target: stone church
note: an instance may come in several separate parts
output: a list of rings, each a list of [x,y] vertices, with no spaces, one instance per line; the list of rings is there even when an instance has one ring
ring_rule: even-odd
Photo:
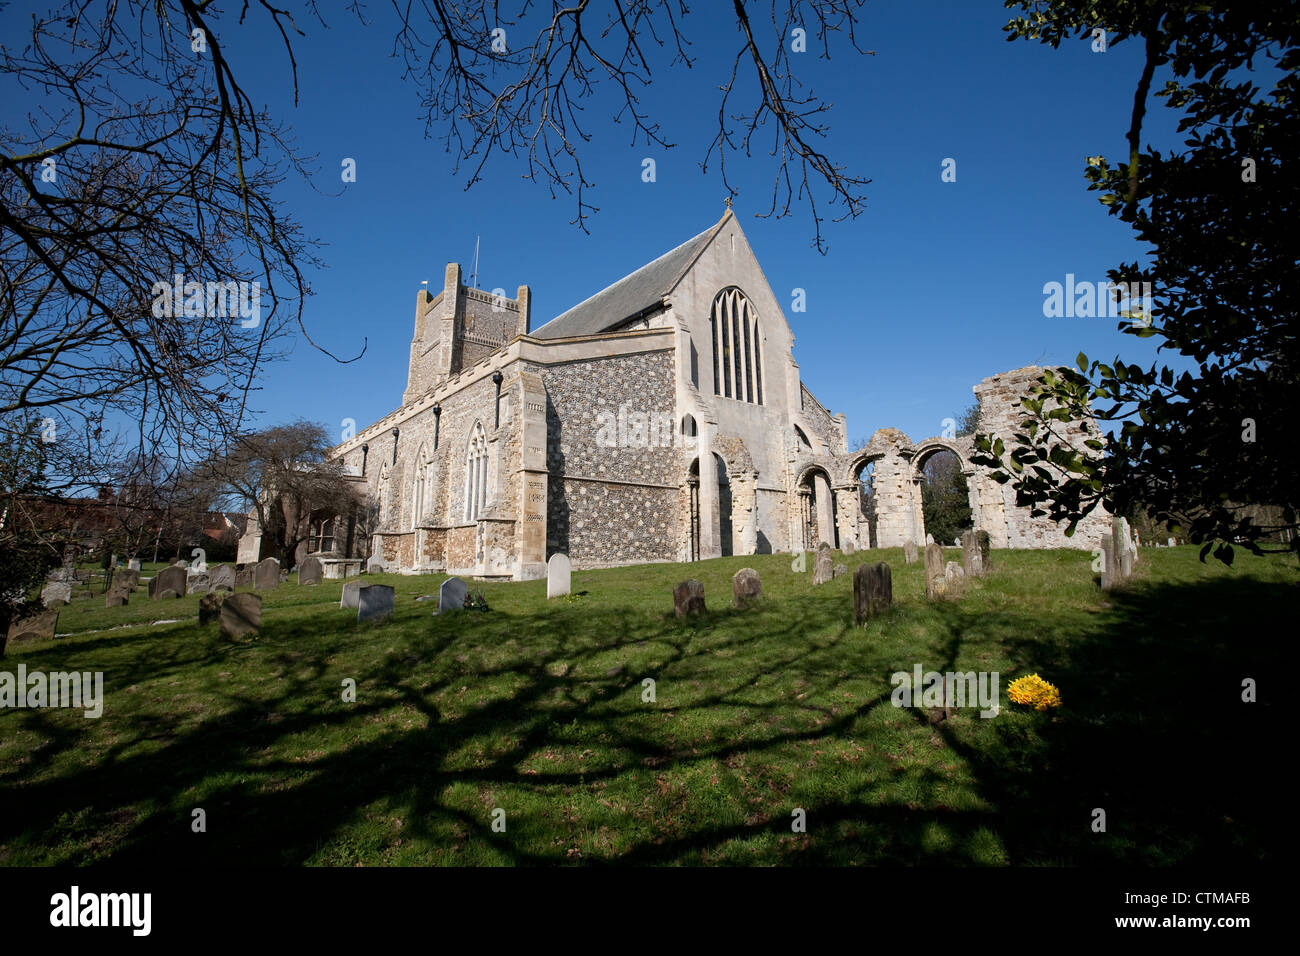
[[[533,327],[528,286],[519,286],[514,299],[466,286],[459,264],[448,264],[442,288],[417,293],[407,381],[400,407],[333,450],[379,509],[370,551],[385,570],[524,580],[543,576],[549,555],[566,552],[577,569],[811,549],[824,540],[845,551],[925,541],[920,488],[927,457],[945,449],[957,454],[967,479],[975,527],[989,531],[994,547],[1095,547],[1106,521],[1100,515],[1068,540],[1055,525],[1015,505],[1012,492],[969,461],[971,438],[912,439],[896,429],[879,429],[865,447],[849,452],[845,418],[828,410],[801,379],[789,323],[731,209],[717,223],[544,324]],[[1033,367],[987,378],[973,389],[981,403],[981,429],[1008,434],[1019,399],[1042,369]],[[863,514],[864,486],[873,491],[873,515]]]

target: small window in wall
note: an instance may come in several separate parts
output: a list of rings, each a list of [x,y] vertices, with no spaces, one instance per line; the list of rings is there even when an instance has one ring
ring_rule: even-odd
[[[752,307],[742,292],[734,287],[721,291],[714,301],[710,318],[713,351],[714,395],[755,404],[763,404],[762,337],[759,321]]]
[[[484,510],[486,501],[487,467],[486,438],[482,425],[478,422],[472,431],[467,450],[463,519],[468,522],[477,520]]]

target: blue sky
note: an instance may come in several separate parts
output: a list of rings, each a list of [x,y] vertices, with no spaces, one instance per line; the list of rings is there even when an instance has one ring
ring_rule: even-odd
[[[811,249],[812,225],[802,204],[785,220],[755,218],[769,206],[775,166],[764,150],[728,158],[737,214],[796,335],[795,354],[805,382],[832,411],[846,413],[851,441],[889,425],[918,438],[936,433],[973,400],[971,386],[990,374],[1032,363],[1072,363],[1080,349],[1097,358],[1149,362],[1152,342],[1120,335],[1113,319],[1043,317],[1043,283],[1074,275],[1102,281],[1108,268],[1142,255],[1126,226],[1106,214],[1082,179],[1087,154],[1121,157],[1141,51],[1131,42],[1098,54],[1082,39],[1055,51],[1038,43],[1007,42],[1001,28],[1010,15],[998,2],[880,2],[866,6],[857,33],[872,57],[839,50],[829,65],[813,52],[793,56],[800,78],[833,103],[826,152],[870,179],[866,212],[855,220],[824,225],[829,254]],[[590,141],[581,148],[596,207],[587,235],[571,224],[575,202],[521,179],[522,165],[498,156],[470,191],[440,142],[425,137],[417,86],[402,82],[386,5],[375,6],[366,29],[342,12],[329,15],[330,29],[308,20],[296,42],[302,101],[292,106],[288,64],[278,36],[249,30],[228,34],[249,94],[291,125],[303,153],[317,154],[317,183],[288,182],[283,195],[291,211],[320,241],[327,268],[314,274],[305,319],[314,338],[337,354],[353,354],[367,341],[365,358],[341,367],[299,340],[287,361],[267,366],[254,404],[264,425],[301,417],[324,422],[337,434],[345,418],[363,427],[398,406],[405,381],[415,296],[423,279],[436,289],[448,260],[470,267],[479,235],[481,288],[532,286],[535,327],[718,220],[726,194],[714,163],[705,174],[699,166],[716,127],[719,84],[734,55],[738,36],[729,3],[706,0],[683,21],[697,65],[669,69],[664,56],[642,101],[675,149],[630,145],[630,128],[609,122],[616,105],[602,97],[588,102]],[[1152,100],[1144,139],[1170,145],[1173,125],[1160,101]],[[338,177],[342,158],[357,159],[357,182],[344,186]],[[656,159],[657,182],[641,182],[642,159]],[[789,310],[795,288],[807,290],[807,312]],[[956,159],[957,182],[941,182],[943,159]],[[0,15],[7,36],[24,13],[11,8]]]

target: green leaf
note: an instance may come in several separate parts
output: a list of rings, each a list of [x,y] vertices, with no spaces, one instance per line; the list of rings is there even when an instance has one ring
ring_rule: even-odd
[[[1081,351],[1077,356],[1076,361],[1078,367],[1081,372],[1086,373],[1088,369],[1088,361],[1085,353]]]

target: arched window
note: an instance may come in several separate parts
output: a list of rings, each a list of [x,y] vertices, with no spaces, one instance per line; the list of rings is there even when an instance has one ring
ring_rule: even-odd
[[[762,350],[762,337],[757,316],[744,294],[738,289],[733,287],[724,290],[715,297],[710,317],[713,351],[714,395],[756,404],[763,404]]]
[[[481,423],[477,423],[472,430],[467,450],[464,506],[463,517],[465,521],[475,521],[483,511],[486,503],[487,463],[486,441],[484,430]]]
[[[425,446],[421,445],[416,457],[416,470],[412,490],[412,530],[418,527],[420,522],[433,507],[436,466],[432,455]]]

